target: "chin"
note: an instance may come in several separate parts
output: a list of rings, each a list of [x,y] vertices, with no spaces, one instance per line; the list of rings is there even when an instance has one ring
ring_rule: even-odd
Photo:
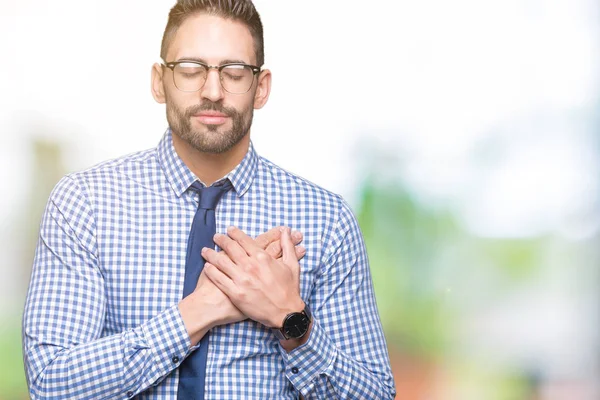
[[[204,137],[203,140],[193,140],[188,142],[193,148],[203,153],[212,154],[222,154],[227,152],[234,148],[239,142],[239,140],[234,142],[226,140],[221,140],[217,141],[211,140]]]

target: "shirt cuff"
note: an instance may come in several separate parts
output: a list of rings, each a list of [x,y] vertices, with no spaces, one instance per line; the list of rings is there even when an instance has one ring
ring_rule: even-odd
[[[296,389],[302,393],[306,393],[310,392],[315,382],[320,375],[331,375],[332,370],[338,351],[335,345],[321,328],[317,321],[313,319],[312,327],[309,338],[307,342],[288,353],[280,345],[279,347],[284,359],[286,376]]]
[[[150,382],[156,385],[168,374],[175,369],[176,369],[192,350],[190,339],[176,304],[150,320],[142,327],[145,338],[153,354],[154,362],[154,367],[152,372],[149,377]]]

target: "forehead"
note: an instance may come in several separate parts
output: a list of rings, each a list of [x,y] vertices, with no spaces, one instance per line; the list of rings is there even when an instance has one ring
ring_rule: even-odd
[[[253,39],[247,26],[241,22],[206,14],[199,14],[188,17],[179,28],[169,48],[167,55],[167,61],[174,61],[186,57],[193,57],[202,59],[211,64],[218,64],[225,60],[241,60],[254,65],[256,60],[253,43]]]

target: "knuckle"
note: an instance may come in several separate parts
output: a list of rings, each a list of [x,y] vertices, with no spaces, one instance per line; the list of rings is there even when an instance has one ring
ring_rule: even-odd
[[[265,252],[258,252],[256,255],[256,260],[260,263],[262,264],[268,262],[270,258],[270,256]]]
[[[245,276],[240,279],[240,284],[243,286],[248,287],[252,285],[252,280],[249,276]]]
[[[274,248],[273,244],[272,244],[268,246],[264,249],[267,254],[272,255],[273,255],[274,249]]]
[[[281,247],[277,244],[279,243],[274,243],[270,245],[266,250],[267,253],[270,257],[277,258],[281,255]]]
[[[246,293],[243,291],[237,290],[234,295],[235,296],[235,300],[241,303],[242,303],[246,302],[248,297]]]
[[[231,241],[226,241],[222,244],[221,248],[225,250],[226,252],[230,252],[232,249],[233,242]]]
[[[228,259],[227,261],[227,265],[229,268],[229,269],[233,270],[237,268],[236,264],[232,261]]]
[[[230,259],[228,255],[228,254],[221,252],[222,253],[218,253],[218,260],[221,264],[222,265],[226,265],[231,263]]]
[[[221,264],[222,257],[221,253],[216,253],[215,255],[207,258],[205,264],[205,266],[209,264],[210,264],[216,267],[217,266]]]
[[[250,271],[254,270],[254,264],[250,261],[252,260],[247,260],[242,264],[242,268],[247,271]]]

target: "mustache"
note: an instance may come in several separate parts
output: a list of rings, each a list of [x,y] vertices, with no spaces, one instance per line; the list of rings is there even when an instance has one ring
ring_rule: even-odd
[[[185,112],[186,117],[190,117],[202,111],[214,111],[222,113],[230,117],[232,117],[238,114],[234,108],[226,107],[221,104],[210,101],[206,101],[200,104],[193,106],[188,107]]]

